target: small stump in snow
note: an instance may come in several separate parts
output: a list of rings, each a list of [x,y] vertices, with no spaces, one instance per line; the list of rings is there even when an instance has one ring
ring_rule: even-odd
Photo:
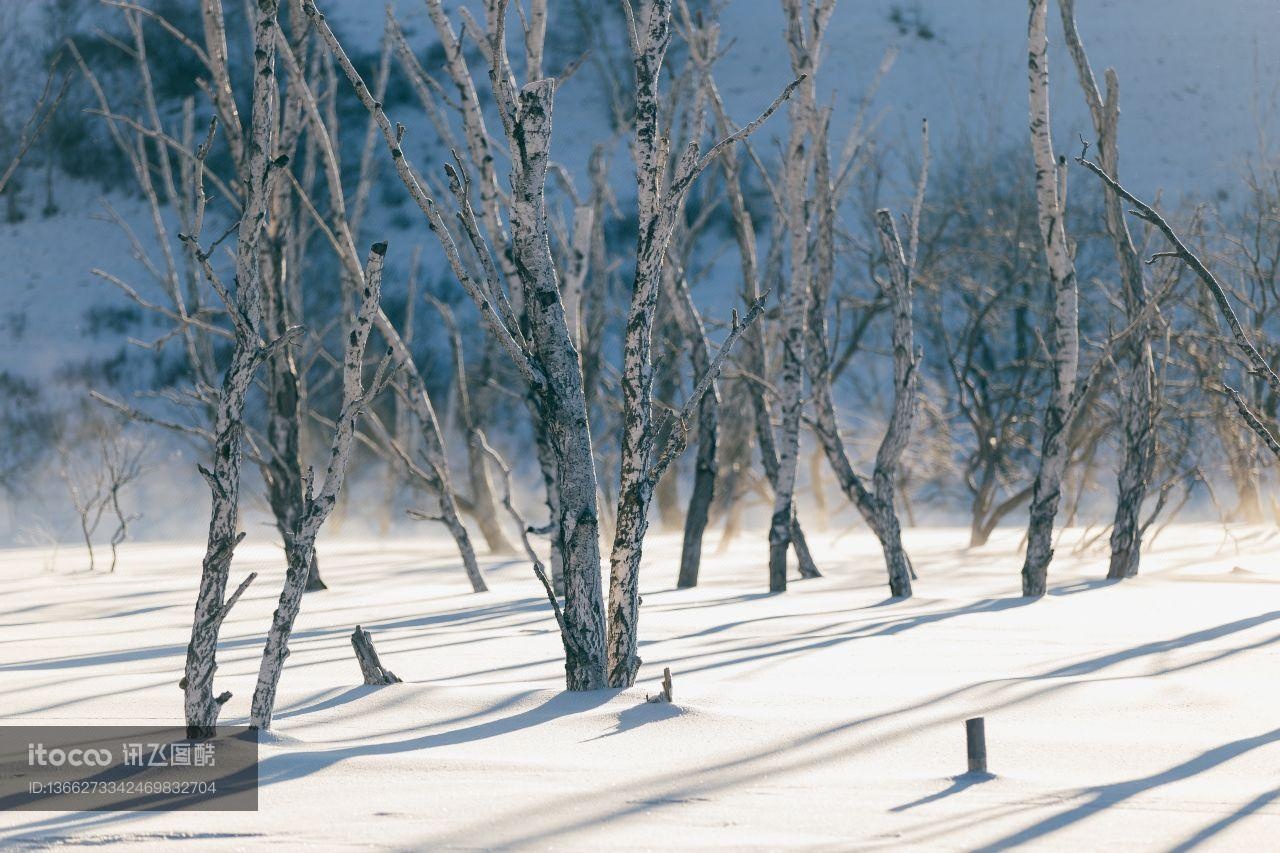
[[[402,682],[400,678],[382,666],[377,652],[373,645],[369,632],[357,625],[351,636],[351,642],[366,685],[385,685]]]
[[[670,668],[664,668],[664,674],[662,683],[663,687],[662,691],[658,694],[653,696],[646,696],[646,701],[650,703],[668,703],[672,702],[672,678]]]

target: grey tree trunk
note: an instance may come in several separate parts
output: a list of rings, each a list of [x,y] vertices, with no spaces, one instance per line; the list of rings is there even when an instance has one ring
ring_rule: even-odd
[[[739,160],[734,150],[728,150],[721,159],[736,239],[739,250],[744,285],[743,300],[750,303],[760,296],[759,274],[754,224],[742,193]],[[750,415],[763,470],[776,495],[778,468],[778,458],[769,404],[760,381],[754,378],[743,379],[750,406]],[[754,326],[745,334],[742,350],[742,361],[751,376],[763,378],[771,375],[768,362],[764,330],[761,326]],[[791,541],[802,579],[821,577],[808,548],[800,522],[797,516],[792,522]],[[718,118],[717,125],[722,133],[726,131],[727,121],[718,93],[709,82],[710,95]]]
[[[1156,372],[1150,343],[1147,288],[1141,260],[1128,229],[1119,195],[1108,188],[1105,194],[1105,222],[1121,272],[1126,322],[1138,326],[1126,339],[1120,354],[1121,375],[1118,384],[1121,420],[1121,447],[1116,510],[1110,539],[1111,553],[1108,578],[1119,579],[1136,576],[1139,568],[1142,534],[1141,511],[1148,493],[1155,466],[1157,405]],[[1074,0],[1059,0],[1066,43],[1075,64],[1097,138],[1099,166],[1118,180],[1119,81],[1113,69],[1106,69],[1106,97],[1099,91],[1075,22]]]
[[[677,588],[696,587],[699,573],[703,539],[715,493],[717,470],[717,443],[719,412],[719,397],[716,384],[712,384],[698,405],[698,450],[695,462],[695,478],[686,513]],[[709,375],[711,368],[711,355],[703,323],[692,298],[687,281],[682,273],[669,266],[664,272],[667,296],[676,322],[688,347],[694,377]]]
[[[307,415],[305,377],[300,374],[295,347],[284,347],[266,364],[267,454],[261,467],[269,501],[283,542],[296,530],[304,509],[304,428]],[[299,281],[307,253],[306,246],[311,230],[295,219],[294,189],[287,181],[277,181],[271,192],[262,242],[264,324],[269,336],[282,337],[288,329],[301,324],[302,302]],[[292,160],[297,156],[298,144],[304,125],[306,83],[297,75],[290,75],[281,100],[277,151]],[[305,40],[307,21],[299,14],[290,14],[288,22],[297,45]],[[327,589],[319,573],[318,560],[313,558],[308,574],[306,592]]]
[[[491,552],[498,554],[515,554],[515,548],[508,540],[497,518],[497,509],[488,472],[488,456],[484,449],[486,443],[471,401],[461,334],[452,311],[447,304],[431,296],[427,296],[440,314],[449,339],[454,371],[454,398],[458,424],[467,440],[468,470],[471,495],[467,510],[480,529]]]
[[[314,555],[316,536],[332,510],[342,489],[360,414],[382,387],[386,371],[394,353],[389,350],[366,389],[362,377],[365,352],[376,314],[380,311],[381,282],[387,245],[379,242],[371,248],[361,288],[361,306],[348,333],[343,362],[343,398],[341,411],[336,421],[328,463],[320,490],[313,496],[311,482],[307,483],[304,492],[304,513],[286,541],[287,573],[267,638],[251,706],[250,723],[260,729],[270,729],[278,686],[285,660],[289,654],[288,642],[301,605],[301,600]]]
[[[433,406],[411,351],[380,305],[376,305],[371,321],[388,345],[397,371],[403,373],[404,392],[401,398],[411,407],[422,433],[422,451],[430,471],[424,479],[439,500],[440,517],[455,539],[466,571],[475,591],[484,591],[485,587],[465,525],[461,523],[449,473],[443,439]],[[288,44],[282,41],[282,51],[292,78],[300,81],[299,96],[311,127],[311,138],[319,151],[329,195],[329,232],[334,237],[344,269],[346,286],[358,289],[367,278],[367,270],[363,270],[347,215],[340,165],[328,123],[337,119],[322,116],[316,99],[306,82],[300,62]],[[316,26],[317,31],[371,113],[374,124],[391,146],[395,137],[380,106],[353,67],[315,6],[305,1],[301,10]],[[411,471],[417,468],[411,457],[393,440],[385,440]],[[397,160],[398,173],[405,166]],[[372,424],[380,426],[378,419],[371,419]]]
[[[1052,537],[1068,455],[1069,416],[1073,407],[1079,359],[1078,294],[1076,278],[1065,229],[1065,173],[1053,151],[1050,123],[1046,20],[1048,0],[1031,0],[1028,29],[1030,134],[1036,172],[1035,179],[1039,228],[1047,259],[1054,307],[1047,338],[1053,365],[1050,394],[1044,417],[1040,459],[1032,493],[1026,553],[1022,570],[1023,595],[1031,598],[1045,595],[1048,569],[1053,554]]]
[[[722,149],[753,133],[799,85],[793,82],[759,118],[716,143],[705,155],[700,155],[701,108],[696,117],[698,127],[672,169],[667,161],[667,140],[661,135],[659,78],[671,36],[671,0],[649,0],[637,16],[627,7],[635,82],[636,115],[631,151],[636,165],[638,224],[635,272],[624,337],[622,377],[622,427],[620,486],[613,547],[610,556],[608,663],[610,687],[626,687],[633,684],[640,662],[638,647],[639,571],[650,502],[658,477],[652,405],[652,333],[666,252],[691,186]],[[696,406],[705,387],[688,401]]]
[[[807,362],[815,412],[814,430],[841,488],[882,544],[891,596],[908,598],[912,593],[912,567],[901,541],[901,530],[895,506],[895,485],[901,457],[909,441],[914,414],[919,360],[914,348],[911,305],[912,291],[912,264],[904,252],[891,213],[881,209],[876,216],[882,245],[890,268],[890,290],[893,313],[894,404],[892,414],[878,450],[870,490],[852,468],[839,431],[832,397],[830,360],[826,338],[825,308],[829,281],[826,262],[820,263],[808,322],[809,334]],[[825,222],[818,228],[820,248],[828,243],[822,235],[831,233]],[[818,149],[819,165],[826,159]],[[914,259],[914,246],[908,255]],[[825,259],[826,248],[819,249]]]
[[[248,157],[243,160],[247,167],[240,175],[245,201],[238,227],[236,248],[235,341],[218,396],[214,429],[215,440],[212,470],[200,468],[212,491],[211,517],[183,679],[185,719],[189,738],[214,735],[221,706],[231,697],[229,691],[215,697],[212,690],[220,625],[248,581],[228,599],[225,594],[234,549],[243,536],[237,529],[245,401],[256,368],[267,354],[258,339],[262,312],[262,285],[259,246],[272,179],[270,164],[275,103],[274,87],[277,3],[264,0],[257,5],[253,28],[255,46]]]
[[[401,679],[383,666],[368,631],[357,625],[350,638],[357,661],[360,667],[364,684],[371,686],[381,686],[396,683],[401,683]]]

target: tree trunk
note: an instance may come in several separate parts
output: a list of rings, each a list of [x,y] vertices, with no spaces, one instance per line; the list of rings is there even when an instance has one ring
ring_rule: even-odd
[[[718,391],[714,382],[698,404],[698,450],[695,462],[695,477],[686,515],[677,588],[697,586],[703,538],[716,488],[719,405]],[[711,357],[704,327],[691,295],[687,281],[681,271],[668,267],[663,276],[673,316],[687,345],[694,378],[708,375],[711,370]]]
[[[1156,444],[1156,372],[1149,340],[1150,321],[1147,317],[1148,294],[1141,259],[1130,235],[1119,195],[1109,188],[1105,192],[1105,221],[1121,272],[1126,322],[1137,326],[1121,348],[1121,380],[1119,384],[1121,423],[1121,447],[1116,510],[1111,535],[1111,555],[1108,578],[1118,579],[1136,576],[1139,567],[1142,531],[1141,512],[1154,473]],[[1106,98],[1099,91],[1075,23],[1074,0],[1059,0],[1065,39],[1074,61],[1097,136],[1100,166],[1118,181],[1118,136],[1119,104],[1118,79],[1113,69],[1106,71]]]
[[[262,309],[262,280],[258,245],[265,216],[271,181],[269,161],[274,121],[274,85],[277,4],[271,0],[257,3],[253,31],[255,48],[250,133],[251,153],[239,178],[244,189],[244,210],[238,225],[236,253],[236,306],[239,313],[235,341],[217,400],[214,428],[215,441],[212,471],[201,469],[212,491],[211,517],[183,679],[185,719],[189,738],[213,736],[221,706],[231,697],[229,692],[214,698],[213,682],[220,625],[237,598],[224,599],[233,551],[242,537],[237,529],[245,400],[261,357],[258,340]]]
[[[785,216],[789,249],[789,271],[779,282],[779,299],[782,315],[782,358],[778,373],[780,424],[776,439],[778,472],[773,479],[775,501],[769,529],[769,583],[771,592],[786,591],[786,562],[796,518],[794,498],[799,452],[799,431],[804,398],[806,319],[809,303],[813,261],[809,252],[810,228],[808,185],[819,120],[815,76],[820,60],[825,24],[834,8],[834,3],[824,3],[816,11],[795,0],[784,0],[783,6],[788,18],[787,39],[792,71],[800,80],[797,97],[789,104],[790,132],[782,184],[787,210],[777,212]]]
[[[318,559],[313,552],[308,572],[307,580],[304,590],[306,592],[310,592],[327,590],[328,586],[321,577],[318,566]]]
[[[557,596],[565,596],[565,581],[563,539],[559,532],[561,513],[557,454],[551,443],[551,437],[544,424],[540,414],[535,414],[533,420],[535,449],[544,486],[544,499],[548,510],[549,546],[549,566],[553,587]]]
[[[361,306],[349,331],[343,360],[343,398],[341,412],[336,422],[328,463],[319,493],[313,497],[309,483],[304,496],[304,509],[296,528],[286,540],[287,572],[268,635],[251,704],[250,722],[255,728],[270,729],[278,686],[285,660],[289,654],[288,642],[300,609],[301,599],[314,558],[316,536],[335,505],[342,490],[359,417],[373,396],[380,391],[385,371],[391,360],[391,353],[382,361],[368,389],[364,387],[362,376],[366,347],[379,307],[386,243],[377,243],[372,247],[361,287]]]
[[[515,547],[510,541],[497,518],[496,506],[488,473],[481,432],[477,426],[467,431],[468,466],[473,510],[471,516],[480,530],[490,554],[507,555],[516,553]]]
[[[1079,359],[1078,298],[1076,278],[1065,231],[1065,173],[1054,154],[1050,126],[1046,20],[1048,0],[1031,0],[1028,31],[1030,132],[1036,172],[1035,178],[1039,228],[1048,263],[1050,285],[1055,301],[1047,337],[1053,365],[1051,392],[1045,413],[1040,458],[1032,494],[1026,552],[1022,573],[1023,596],[1032,597],[1045,595],[1048,566],[1053,554],[1052,537],[1068,455],[1068,423],[1075,393]]]
[[[505,295],[490,253],[471,209],[469,177],[450,166],[450,188],[458,205],[459,221],[481,260],[484,281],[477,280],[464,262],[436,203],[423,189],[380,102],[376,101],[323,17],[310,2],[302,6],[382,133],[398,176],[441,243],[455,276],[478,308],[487,330],[498,339],[531,389],[555,457],[559,499],[557,536],[565,559],[564,641],[566,649],[566,683],[569,690],[593,690],[606,686],[605,620],[601,588],[596,470],[583,389],[582,368],[569,331],[550,247],[544,190],[549,159],[555,81],[550,79],[534,80],[517,91],[503,38],[503,23],[490,19],[490,77],[497,110],[501,117],[512,159],[510,177],[511,254],[519,280],[508,283],[520,292],[523,311],[518,314]],[[492,19],[500,9],[496,3],[487,9]],[[522,331],[527,322],[529,338]]]

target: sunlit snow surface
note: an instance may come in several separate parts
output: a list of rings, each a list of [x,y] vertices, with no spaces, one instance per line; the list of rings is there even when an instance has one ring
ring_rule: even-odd
[[[743,537],[724,555],[708,558],[698,590],[673,590],[678,539],[660,536],[647,551],[641,626],[643,665],[636,689],[565,695],[555,625],[527,564],[488,560],[491,593],[474,595],[442,542],[330,542],[321,552],[331,591],[307,597],[297,626],[273,735],[263,747],[261,809],[255,814],[0,814],[0,847],[118,845],[123,849],[294,849],[667,849],[788,847],[961,849],[1029,843],[1037,849],[1166,849],[1203,842],[1208,849],[1268,849],[1280,831],[1280,730],[1275,711],[1280,623],[1274,531],[1180,526],[1162,533],[1138,580],[1106,584],[1104,549],[1074,550],[1085,534],[1071,530],[1060,543],[1048,598],[1029,604],[1018,596],[1018,532],[1001,533],[990,547],[966,551],[960,531],[908,531],[907,542],[919,570],[916,599],[887,602],[879,556],[867,534],[814,534],[824,579],[795,583],[784,596],[765,594],[764,542]],[[4,723],[178,721],[180,678],[200,552],[185,544],[133,546],[115,576],[72,574],[82,558],[72,550],[0,552],[0,686]],[[243,721],[283,566],[274,548],[245,545],[234,574],[262,573],[224,627],[219,686],[234,692],[224,719]],[[371,630],[386,665],[406,683],[381,689],[362,687],[347,637],[358,622]],[[963,719],[986,715],[992,781],[953,778],[964,770]],[[666,665],[675,675],[675,706],[644,703]]]

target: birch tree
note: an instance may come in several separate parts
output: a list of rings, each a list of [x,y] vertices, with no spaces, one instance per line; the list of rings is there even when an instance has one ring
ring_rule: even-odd
[[[1053,554],[1053,528],[1061,497],[1062,480],[1068,459],[1068,435],[1075,397],[1079,357],[1078,292],[1073,260],[1065,228],[1066,180],[1062,162],[1054,155],[1050,124],[1046,18],[1048,0],[1030,0],[1028,31],[1030,134],[1035,170],[1039,229],[1047,260],[1050,290],[1054,295],[1054,308],[1045,340],[1053,363],[1051,389],[1044,416],[1040,458],[1031,498],[1026,553],[1022,570],[1023,596],[1045,595],[1048,566]]]
[[[834,11],[836,0],[782,0],[787,20],[787,44],[793,72],[801,81],[797,96],[789,106],[790,128],[781,183],[786,204],[778,212],[786,217],[789,261],[788,274],[781,281],[779,297],[782,315],[782,356],[778,374],[780,428],[777,438],[778,468],[774,478],[775,500],[769,531],[769,588],[774,592],[786,590],[786,563],[795,515],[794,501],[805,369],[805,323],[810,300],[809,233],[807,189],[812,168],[811,152],[818,115],[815,74],[819,66],[826,25]]]
[[[400,460],[411,475],[417,475],[437,497],[438,517],[454,539],[473,590],[479,592],[487,590],[467,529],[460,519],[449,470],[443,437],[433,403],[412,352],[396,327],[381,306],[376,305],[371,322],[391,350],[400,390],[399,398],[412,412],[419,429],[425,468],[412,463],[406,452],[395,452],[392,457]],[[318,100],[307,81],[300,62],[282,31],[277,29],[279,46],[292,77],[299,81],[298,95],[317,150],[330,209],[328,215],[322,218],[306,192],[295,182],[294,186],[304,206],[320,224],[341,265],[346,288],[360,299],[366,274],[362,268],[341,177],[341,161],[334,134],[327,125],[333,120],[322,115]],[[358,209],[362,195],[358,193],[353,206]]]
[[[992,148],[981,141],[949,145],[932,170],[928,204],[922,221],[917,276],[919,333],[931,357],[923,365],[927,392],[955,416],[943,440],[951,445],[955,465],[938,466],[938,478],[943,489],[960,479],[970,518],[969,547],[982,547],[1001,523],[1029,503],[1039,454],[1039,411],[1048,389],[1050,372],[1037,325],[1050,313],[1053,299],[1039,283],[1046,278],[1044,253],[1040,245],[1030,152],[1025,149]],[[855,336],[846,333],[846,351]]]
[[[519,280],[511,285],[523,295],[527,335],[498,274],[491,250],[471,204],[471,180],[460,162],[447,168],[459,226],[482,265],[483,277],[472,276],[436,202],[420,182],[401,145],[403,131],[395,128],[313,3],[303,5],[361,101],[378,124],[399,177],[436,236],[455,275],[475,304],[488,333],[498,341],[535,399],[555,454],[559,503],[556,535],[564,557],[565,601],[563,609],[567,688],[576,691],[606,687],[605,617],[601,587],[596,473],[579,361],[572,340],[559,287],[559,277],[550,249],[545,195],[556,79],[538,77],[518,89],[505,45],[506,3],[496,0],[487,5],[484,44],[490,63],[491,88],[511,154],[510,193],[511,249]]]
[[[157,340],[152,348],[161,349],[171,338],[181,341],[192,388],[184,393],[183,405],[198,403],[204,419],[214,419],[211,391],[214,380],[212,339],[223,332],[208,322],[214,313],[199,291],[200,264],[191,253],[175,256],[163,208],[171,205],[179,223],[178,240],[192,231],[197,203],[190,195],[193,150],[194,105],[184,102],[181,134],[170,135],[163,121],[151,67],[152,57],[141,25],[145,17],[153,20],[194,57],[217,86],[206,87],[236,174],[246,174],[249,149],[235,99],[217,87],[231,85],[225,20],[221,0],[201,0],[203,35],[200,43],[155,11],[130,5],[122,6],[131,41],[129,52],[140,81],[141,115],[136,119],[114,113],[103,86],[72,44],[73,52],[95,94],[114,141],[131,166],[148,207],[160,259],[153,261],[128,224],[109,208],[109,214],[133,244],[134,253],[159,282],[171,304],[163,306],[142,298],[138,291],[106,271],[94,271],[122,289],[137,304],[176,325],[172,333]],[[300,459],[307,411],[301,336],[289,336],[289,345],[279,347],[265,365],[266,424],[261,433],[246,423],[249,455],[261,474],[278,531],[284,538],[295,525],[301,508],[303,472]],[[273,181],[261,243],[263,330],[272,338],[302,324],[298,279],[302,276],[312,231],[296,199],[295,179]],[[301,74],[291,74],[283,92],[275,90],[276,154],[281,169],[297,159],[302,128]],[[107,398],[99,399],[135,419],[190,433],[189,427],[161,420]],[[240,194],[201,164],[201,174],[234,204],[241,201]],[[305,19],[290,5],[289,23],[299,49],[306,46]],[[317,563],[311,567],[307,589],[324,589]],[[309,138],[302,147],[309,157],[314,146]]]
[[[1280,396],[1280,378],[1248,334],[1232,304],[1228,290],[1208,267],[1196,252],[1192,251],[1165,218],[1157,210],[1128,191],[1097,162],[1087,158],[1087,144],[1076,161],[1100,179],[1108,190],[1131,205],[1130,214],[1151,225],[1163,236],[1170,249],[1152,254],[1147,263],[1153,263],[1159,259],[1175,259],[1191,271],[1199,281],[1217,309],[1220,321],[1226,325],[1231,338],[1249,373],[1261,378],[1272,396]],[[1238,390],[1224,383],[1220,389],[1234,405],[1242,422],[1276,457],[1280,459],[1280,442],[1251,405]]]
[[[735,384],[742,388],[748,399],[751,416],[747,422],[746,434],[754,436],[762,467],[770,487],[776,491],[778,459],[770,400],[765,387],[766,378],[772,375],[765,324],[756,324],[746,331],[737,361],[741,365],[743,376]],[[743,188],[744,162],[736,145],[723,150],[718,162],[724,178],[724,191],[732,222],[742,277],[741,299],[749,305],[762,294],[762,279],[768,274],[762,272],[757,251],[757,234],[754,218],[748,208]],[[686,16],[685,27],[691,32],[688,41],[691,60],[698,68],[717,134],[727,136],[734,130],[711,70],[715,54],[715,23],[709,20],[698,26]],[[797,516],[792,522],[791,543],[802,578],[820,576],[809,551],[800,521]],[[749,449],[749,437],[725,442],[736,453]],[[728,422],[728,428],[735,430],[741,418]],[[730,486],[728,500],[734,499],[738,490]],[[779,215],[775,221],[784,224],[787,217]],[[780,240],[774,239],[772,253],[780,244]],[[727,524],[724,539],[728,539],[731,528]]]
[[[251,109],[247,139],[247,168],[240,176],[244,203],[237,229],[234,302],[227,298],[234,325],[234,344],[217,398],[212,470],[200,467],[212,493],[211,517],[182,685],[188,737],[207,737],[214,734],[220,709],[231,695],[228,691],[214,697],[213,687],[219,631],[224,618],[255,576],[251,573],[229,597],[226,592],[234,548],[244,538],[238,527],[239,498],[245,402],[256,368],[271,355],[272,347],[261,343],[262,293],[260,241],[267,212],[267,202],[275,176],[273,150],[277,8],[276,0],[260,0],[255,9],[253,24],[254,60]],[[196,229],[187,242],[204,255],[197,242],[200,231]],[[202,153],[207,154],[211,139],[207,140]],[[203,198],[203,187],[198,185],[197,194]]]
[[[505,283],[518,282],[511,253],[507,250],[510,240],[502,212],[502,194],[499,186],[497,164],[484,114],[460,39],[439,0],[427,0],[427,11],[444,53],[444,69],[455,90],[456,99],[445,99],[418,60],[393,15],[388,9],[389,32],[397,60],[443,143],[449,149],[465,153],[471,165],[478,199],[478,219],[491,246],[498,247],[495,256],[500,276]],[[468,512],[479,527],[491,551],[498,553],[513,553],[514,548],[495,523],[497,512],[485,454],[469,437],[467,452],[470,492]],[[456,137],[441,106],[442,101],[450,105],[458,115],[462,125],[461,143]],[[481,405],[471,412],[475,429],[484,429],[487,406]],[[553,566],[558,576],[561,565],[558,546],[553,544]],[[489,357],[491,342],[486,351],[486,365],[499,370],[503,364]],[[480,389],[481,403],[492,398]],[[547,463],[549,458],[545,454],[539,457],[540,464]],[[471,425],[464,424],[464,430],[472,437]],[[553,488],[555,479],[553,470],[548,480]]]
[[[641,661],[636,653],[639,598],[638,576],[651,499],[656,480],[655,430],[652,414],[652,332],[667,249],[692,184],[723,149],[754,132],[790,95],[798,83],[791,83],[759,117],[700,154],[700,132],[694,134],[672,171],[667,168],[668,141],[660,132],[661,71],[671,39],[672,0],[648,0],[637,13],[627,0],[623,0],[632,51],[636,102],[632,153],[636,166],[638,229],[635,270],[624,338],[621,388],[623,417],[619,498],[610,574],[609,617],[609,684],[614,687],[631,686]]]
[[[919,241],[919,226],[929,164],[927,125],[922,135],[924,155],[909,224],[909,240],[904,247],[892,215],[886,208],[875,212],[875,228],[889,274],[885,285],[891,306],[894,395],[890,417],[877,451],[870,486],[854,470],[840,434],[832,392],[832,369],[825,315],[834,274],[835,200],[837,196],[828,162],[826,135],[827,120],[821,117],[814,143],[816,216],[812,296],[808,306],[806,364],[813,400],[815,433],[840,486],[878,538],[884,554],[891,596],[908,598],[912,593],[912,566],[901,542],[901,527],[896,510],[896,487],[902,456],[910,440],[916,407],[919,355],[915,347],[912,306],[914,278]]]
[[[261,729],[270,728],[278,686],[285,660],[289,654],[288,643],[301,603],[314,553],[316,536],[331,512],[342,489],[360,415],[382,388],[394,351],[389,349],[366,389],[363,380],[365,352],[380,304],[382,275],[387,247],[386,242],[372,245],[364,273],[360,307],[347,334],[343,365],[343,392],[341,409],[336,422],[324,477],[318,492],[313,493],[313,482],[309,471],[304,487],[304,510],[296,525],[286,540],[287,572],[265,645],[251,707],[250,724]]]
[[[1120,431],[1120,464],[1115,516],[1110,539],[1111,553],[1108,578],[1118,579],[1137,575],[1142,541],[1141,512],[1154,471],[1156,459],[1156,370],[1147,328],[1148,289],[1138,251],[1128,229],[1120,196],[1108,188],[1105,194],[1105,221],[1120,270],[1126,323],[1140,325],[1127,339],[1119,357]],[[1106,97],[1100,92],[1076,25],[1073,0],[1059,0],[1066,44],[1074,62],[1089,111],[1097,141],[1099,166],[1118,180],[1119,83],[1114,69],[1106,69]]]

